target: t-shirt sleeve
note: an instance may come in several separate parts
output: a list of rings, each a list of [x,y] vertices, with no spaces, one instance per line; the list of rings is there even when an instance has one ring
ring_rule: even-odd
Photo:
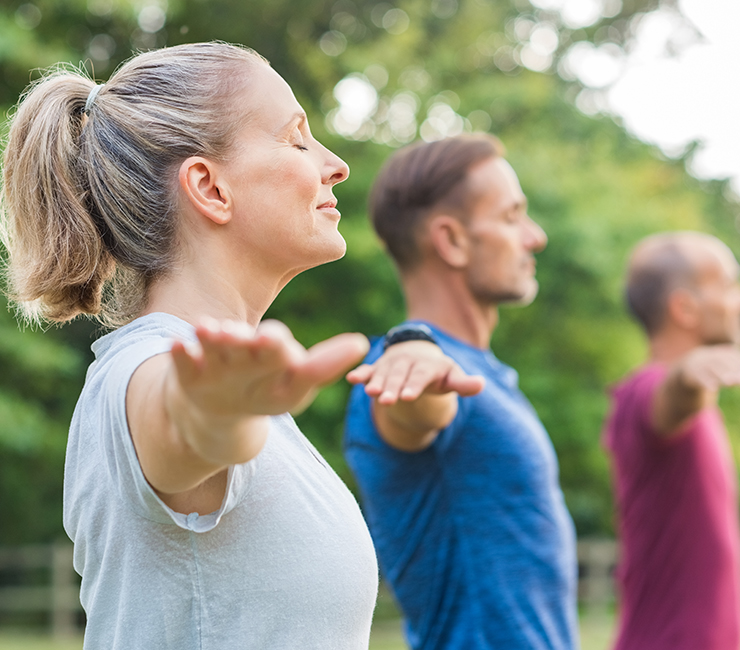
[[[634,415],[636,422],[640,429],[647,435],[653,437],[658,435],[652,421],[653,417],[653,406],[656,392],[665,377],[665,373],[661,368],[647,372],[638,378],[633,387],[634,411]]]
[[[656,392],[666,376],[667,368],[655,365],[647,368],[614,391],[615,404],[607,433],[606,441],[611,448],[630,443],[624,439],[624,431],[632,431],[638,438],[641,443],[654,447],[664,447],[669,446],[682,439],[692,430],[693,418],[683,425],[680,431],[670,436],[663,435],[653,425],[653,411]]]
[[[144,477],[129,430],[126,412],[126,393],[129,382],[136,369],[149,358],[170,351],[172,340],[163,338],[155,341],[149,340],[130,345],[105,361],[105,368],[101,368],[86,400],[87,422],[96,422],[98,441],[113,489],[126,505],[142,517],[164,524],[172,524],[196,532],[207,532],[218,524],[222,516],[232,510],[249,488],[250,478],[253,472],[253,462],[229,467],[225,496],[219,509],[213,513],[202,515],[175,512],[162,501]]]
[[[446,453],[447,451],[459,436],[461,432],[465,427],[469,416],[469,412],[472,402],[471,398],[457,396],[458,406],[457,413],[450,424],[440,430],[431,447],[439,453]]]

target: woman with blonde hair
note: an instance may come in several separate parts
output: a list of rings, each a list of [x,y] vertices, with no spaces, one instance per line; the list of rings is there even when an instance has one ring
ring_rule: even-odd
[[[286,413],[306,405],[320,386],[337,378],[367,352],[364,336],[344,334],[305,350],[281,323],[260,320],[280,290],[300,271],[341,257],[345,251],[332,187],[348,177],[347,165],[312,137],[305,115],[286,82],[254,51],[219,42],[165,48],[133,57],[100,86],[78,72],[56,71],[31,86],[13,116],[4,156],[3,221],[9,293],[28,320],[64,322],[84,313],[116,328],[92,344],[95,355],[72,420],[65,467],[64,527],[75,544],[75,568],[82,576],[81,600],[88,617],[84,648],[113,650],[278,649],[366,649],[377,587],[377,569],[371,541],[354,498]]]

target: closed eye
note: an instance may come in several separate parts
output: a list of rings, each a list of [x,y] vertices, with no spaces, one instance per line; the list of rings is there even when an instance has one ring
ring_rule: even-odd
[[[303,151],[308,151],[308,148],[303,145],[299,144],[294,145],[300,150]]]

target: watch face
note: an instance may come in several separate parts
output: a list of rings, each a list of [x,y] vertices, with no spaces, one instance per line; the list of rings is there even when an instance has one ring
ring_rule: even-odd
[[[415,340],[421,340],[430,342],[436,344],[436,340],[432,331],[429,327],[423,324],[403,324],[389,330],[385,337],[384,346],[384,350],[390,346],[398,343]]]
[[[409,332],[411,333],[420,332],[428,336],[433,337],[433,332],[428,326],[422,323],[415,324],[413,323],[409,323],[405,324],[402,324],[390,329],[385,337],[391,337],[402,332]]]

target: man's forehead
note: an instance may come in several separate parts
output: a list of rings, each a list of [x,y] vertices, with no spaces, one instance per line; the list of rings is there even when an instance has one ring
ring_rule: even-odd
[[[740,266],[731,250],[720,240],[704,233],[692,232],[673,232],[654,235],[643,240],[635,249],[630,261],[630,272],[638,272],[643,269],[658,266],[666,270],[670,268],[676,269],[689,267],[695,280],[700,278],[721,275],[736,280],[740,274]]]
[[[723,245],[722,248],[718,247],[716,251],[716,258],[722,267],[724,274],[732,280],[736,280],[740,274],[740,267],[733,253],[728,248]]]
[[[721,274],[733,280],[737,278],[740,271],[740,267],[732,251],[722,241],[710,236],[702,236],[685,240],[684,245],[690,258],[694,260],[694,264],[697,269],[716,275]]]
[[[500,157],[491,157],[473,166],[468,173],[468,185],[471,191],[482,197],[485,196],[491,199],[495,198],[513,205],[526,204],[526,198],[523,193],[516,173],[508,161]]]

